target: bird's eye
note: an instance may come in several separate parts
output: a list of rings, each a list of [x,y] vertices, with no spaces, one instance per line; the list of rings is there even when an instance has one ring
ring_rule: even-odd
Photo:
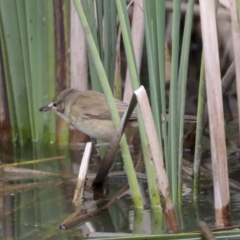
[[[57,103],[53,103],[53,107],[57,108],[55,107],[57,107]]]

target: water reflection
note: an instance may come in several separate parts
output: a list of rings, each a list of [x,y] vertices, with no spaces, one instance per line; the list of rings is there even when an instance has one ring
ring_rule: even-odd
[[[143,180],[139,181],[144,196],[145,206],[145,210],[141,212],[134,211],[129,191],[106,209],[101,210],[102,202],[96,198],[96,193],[93,193],[90,188],[86,188],[84,195],[84,205],[88,212],[100,209],[98,213],[90,218],[65,231],[61,231],[57,228],[65,219],[78,210],[78,208],[72,204],[78,170],[81,162],[82,150],[69,150],[68,146],[64,146],[57,148],[52,145],[31,144],[22,147],[14,146],[0,150],[0,160],[2,164],[9,163],[21,163],[28,160],[54,158],[44,162],[19,166],[20,172],[14,173],[6,172],[1,167],[0,184],[0,238],[7,239],[78,239],[87,235],[92,232],[98,233],[101,238],[101,233],[150,234],[158,234],[166,232],[165,224],[161,217],[161,210],[157,209],[151,210],[148,196],[147,183]],[[191,180],[184,181],[183,210],[182,232],[197,230],[197,217],[205,221],[212,227],[214,226],[214,216],[212,186],[202,188],[198,206],[192,201],[191,192]],[[106,201],[116,194],[127,182],[124,176],[120,178],[111,178],[105,187],[104,194],[108,195]],[[231,195],[233,218],[234,224],[239,224],[239,193],[232,190]],[[96,165],[93,158],[89,165],[89,173],[96,173]],[[233,178],[239,181],[239,174],[235,171]],[[21,169],[30,169],[35,171],[27,173]],[[92,177],[88,179],[87,186],[91,186]],[[53,173],[48,175],[41,174],[42,172]],[[118,169],[122,167],[121,163],[118,163]],[[55,156],[62,156],[57,160]]]

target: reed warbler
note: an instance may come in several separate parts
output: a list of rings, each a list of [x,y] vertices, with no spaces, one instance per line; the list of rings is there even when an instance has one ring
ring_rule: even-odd
[[[80,91],[73,88],[69,88],[61,92],[54,97],[51,103],[39,109],[42,112],[53,111],[62,118],[73,127],[93,138],[109,142],[112,138],[115,133],[115,128],[108,107],[104,94],[94,91],[89,90],[85,91]],[[134,111],[126,127],[125,132],[128,137],[134,136],[138,131],[138,125],[137,123],[136,112]],[[121,118],[128,106],[128,104],[116,99],[115,98],[115,102],[120,116]]]

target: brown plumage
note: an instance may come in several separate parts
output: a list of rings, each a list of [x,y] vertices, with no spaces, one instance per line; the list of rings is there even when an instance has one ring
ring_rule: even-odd
[[[74,89],[68,88],[70,89],[66,89],[55,96],[51,103],[39,109],[41,111],[50,111],[52,110],[70,124],[70,125],[91,137],[102,140],[106,141],[110,141],[113,136],[115,132],[115,128],[111,119],[111,115],[109,111],[105,96],[101,93],[93,91],[81,91]],[[138,125],[136,119],[136,112],[134,111],[126,128],[126,132],[127,136],[134,136],[138,131]],[[115,98],[115,102],[120,116],[121,118],[128,106],[128,104],[116,99]]]

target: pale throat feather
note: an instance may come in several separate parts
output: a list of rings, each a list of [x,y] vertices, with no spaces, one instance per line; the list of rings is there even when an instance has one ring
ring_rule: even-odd
[[[58,116],[59,116],[68,123],[70,123],[68,116],[69,115],[66,115],[57,111],[56,112]]]
[[[69,116],[68,113],[69,115],[70,108],[70,104],[65,104],[63,113],[62,113],[58,111],[56,111],[57,115],[61,117],[63,119],[69,124],[70,124],[70,120],[68,116]]]
[[[69,124],[70,124],[71,127],[72,125],[72,124],[69,117],[69,114],[71,110],[71,106],[73,101],[74,101],[77,96],[77,94],[74,98],[72,95],[72,97],[67,99],[67,105],[65,102],[64,108],[64,112],[62,113],[57,111],[56,113],[62,118]]]

